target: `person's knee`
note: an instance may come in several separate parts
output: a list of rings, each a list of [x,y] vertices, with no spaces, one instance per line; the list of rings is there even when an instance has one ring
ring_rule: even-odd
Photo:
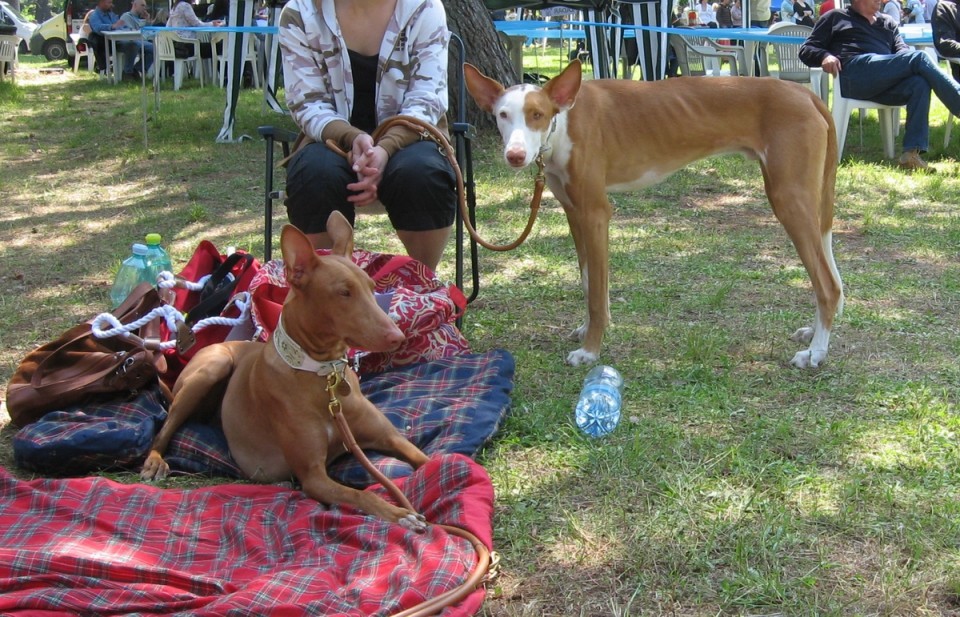
[[[453,224],[457,200],[457,186],[455,173],[446,157],[438,152],[436,145],[429,142],[420,142],[397,153],[385,171],[378,193],[382,202],[387,209],[393,225],[397,230],[422,231],[445,228]]]
[[[322,144],[314,143],[304,147],[293,156],[287,167],[286,197],[285,202],[290,222],[306,233],[323,232],[326,228],[326,219],[334,209],[341,211],[352,225],[355,219],[355,212],[347,200],[348,193],[346,185],[356,180],[345,160]]]

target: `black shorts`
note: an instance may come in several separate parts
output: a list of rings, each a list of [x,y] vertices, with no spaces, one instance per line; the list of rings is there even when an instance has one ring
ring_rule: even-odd
[[[447,228],[453,224],[457,205],[456,176],[448,160],[435,143],[428,141],[421,141],[412,144],[393,154],[388,161],[377,192],[394,228],[401,231],[426,231]],[[290,223],[306,233],[326,232],[326,219],[333,210],[339,210],[353,226],[355,219],[355,207],[346,199],[351,193],[346,186],[357,181],[357,176],[344,158],[320,143],[312,143],[299,150],[287,165],[286,202]]]

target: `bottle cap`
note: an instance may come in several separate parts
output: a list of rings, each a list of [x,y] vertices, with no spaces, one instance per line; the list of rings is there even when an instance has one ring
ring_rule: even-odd
[[[148,253],[148,249],[146,245],[139,243],[134,243],[131,248],[134,255],[145,255]]]
[[[154,245],[159,244],[162,240],[162,236],[157,233],[148,233],[145,237],[146,244],[150,245]]]

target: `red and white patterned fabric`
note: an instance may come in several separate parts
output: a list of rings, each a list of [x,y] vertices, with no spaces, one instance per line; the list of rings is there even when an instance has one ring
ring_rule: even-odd
[[[456,356],[470,351],[469,343],[453,323],[466,307],[466,299],[456,286],[442,284],[427,266],[408,257],[356,250],[351,259],[374,280],[377,293],[393,292],[388,311],[406,337],[404,344],[394,352],[361,354],[360,373],[368,374],[427,361]],[[263,265],[249,286],[253,299],[252,315],[255,326],[261,329],[260,340],[268,340],[275,328],[288,289],[282,260],[274,260]],[[316,252],[321,255],[329,254],[328,250],[321,249]]]
[[[141,484],[125,485],[101,477],[20,481],[0,467],[0,615],[185,615],[198,616],[247,615],[334,615],[346,617],[386,616],[405,610],[460,585],[476,563],[476,553],[467,541],[433,525],[422,535],[345,507],[327,508],[298,491],[263,485],[228,485],[186,490],[165,489]],[[492,545],[493,487],[484,468],[463,455],[451,454],[435,457],[398,485],[429,522],[458,526],[475,534],[489,549]],[[480,608],[485,593],[482,587],[442,614],[447,617],[473,616]]]

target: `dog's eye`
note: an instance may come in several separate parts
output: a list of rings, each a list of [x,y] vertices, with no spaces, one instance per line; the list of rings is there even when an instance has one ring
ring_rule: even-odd
[[[345,287],[338,290],[337,294],[343,297],[349,297],[352,295],[350,289]]]
[[[543,118],[543,113],[539,112],[540,111],[536,111],[531,113],[534,120],[539,120]]]
[[[506,111],[500,111],[499,113],[499,117],[502,119],[507,119],[508,117],[508,115]]]

